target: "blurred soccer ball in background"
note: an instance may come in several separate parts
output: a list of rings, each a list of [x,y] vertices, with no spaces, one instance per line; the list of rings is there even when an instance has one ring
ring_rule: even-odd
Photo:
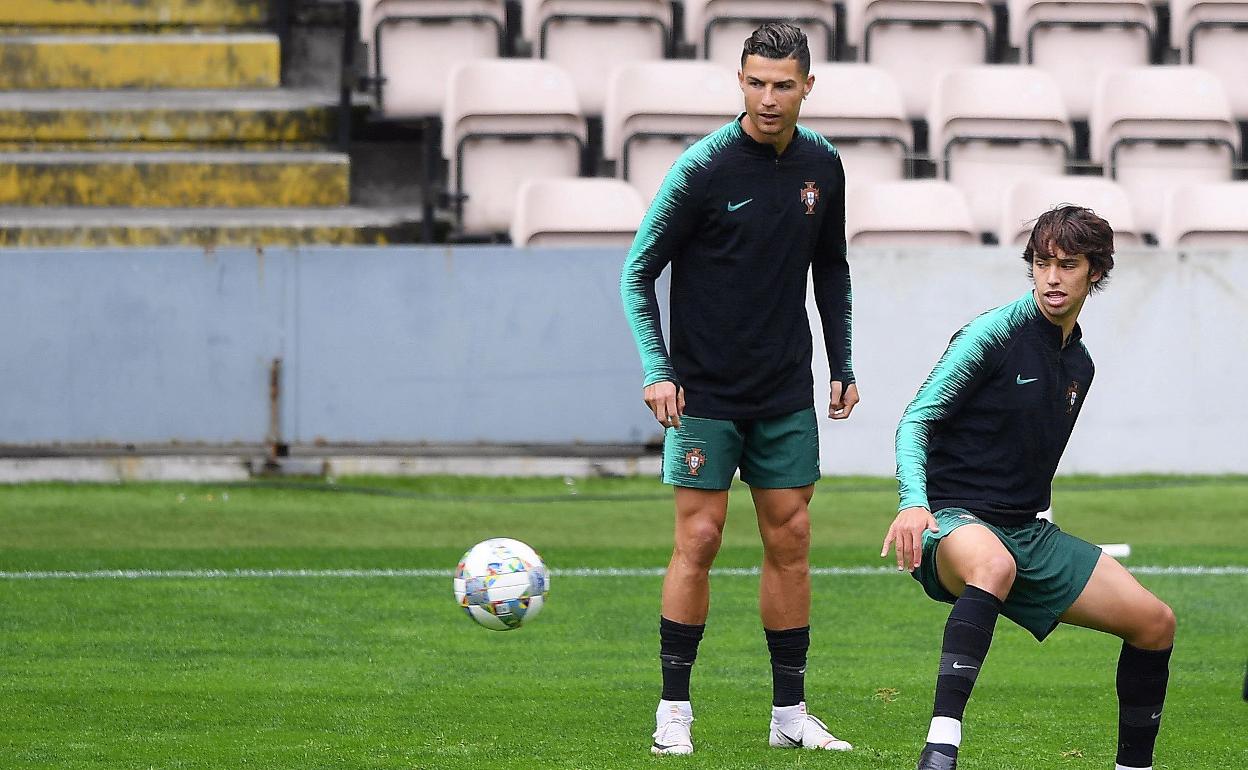
[[[544,562],[532,548],[520,541],[508,538],[493,538],[474,545],[461,559],[456,569],[453,582],[456,601],[476,623],[494,630],[512,630],[533,619],[541,611],[549,589],[549,574]]]

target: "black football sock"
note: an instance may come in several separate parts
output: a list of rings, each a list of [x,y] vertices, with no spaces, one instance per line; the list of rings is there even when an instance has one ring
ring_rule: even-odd
[[[1003,604],[995,595],[969,584],[954,604],[945,627],[934,701],[932,723],[925,748],[955,758],[961,741],[961,723],[967,702],[991,644],[996,622]]]
[[[697,655],[697,650],[705,629],[705,624],[692,625],[675,622],[661,616],[660,623],[660,655],[663,685],[661,699],[671,701],[689,701],[691,670]]]
[[[1123,642],[1117,669],[1116,686],[1119,702],[1119,733],[1116,763],[1122,767],[1145,768],[1152,766],[1155,742],[1158,734],[1168,681],[1168,664],[1173,648],[1156,651],[1142,650]]]
[[[773,707],[794,706],[804,701],[804,680],[809,642],[809,626],[782,630],[764,629],[771,660],[773,687]]]

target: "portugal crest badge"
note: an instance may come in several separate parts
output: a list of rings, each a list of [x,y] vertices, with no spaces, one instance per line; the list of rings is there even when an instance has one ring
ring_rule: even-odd
[[[694,448],[685,453],[684,460],[691,475],[697,476],[701,468],[705,466],[706,458],[700,448]]]
[[[814,215],[815,207],[819,199],[820,193],[814,181],[805,181],[805,186],[800,190],[800,197],[801,201],[806,207],[806,215]]]
[[[1066,398],[1068,405],[1067,413],[1071,414],[1077,402],[1079,395],[1079,383],[1073,380],[1066,390]]]

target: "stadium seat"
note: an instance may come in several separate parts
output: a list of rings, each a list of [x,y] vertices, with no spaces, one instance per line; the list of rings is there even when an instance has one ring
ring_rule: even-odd
[[[846,7],[846,31],[848,43],[859,50],[858,60],[884,67],[892,73],[901,88],[907,115],[913,119],[925,118],[937,75],[946,68],[976,65],[990,61],[993,33],[993,16],[988,0],[848,0]]]
[[[1181,62],[1213,71],[1221,80],[1230,101],[1233,114],[1240,120],[1248,120],[1248,4],[1248,0],[1171,0],[1171,45],[1180,52]]]
[[[512,243],[516,246],[630,246],[645,213],[645,204],[638,192],[629,183],[613,179],[582,178],[578,179],[541,179],[528,181],[521,185],[510,231]]]
[[[1155,233],[1160,223],[1164,189],[1180,184],[1230,181],[1241,138],[1219,80],[1209,72],[1193,67],[1158,66],[1114,71],[1101,74],[1090,120],[1090,151],[1092,162],[1103,164],[1106,175],[1122,184],[1130,197],[1137,224],[1146,232]]]
[[[1156,27],[1154,14],[1148,0],[1008,0],[1011,45],[1019,49],[1021,62],[1039,67],[1049,72],[1057,80],[1072,119],[1085,120],[1089,116],[1097,75],[1109,69],[1149,65],[1151,46]]]
[[[1168,248],[1193,247],[1248,247],[1248,182],[1240,182],[1178,186],[1168,191],[1159,239],[1161,245]]]
[[[455,65],[463,61],[499,57],[503,51],[505,20],[503,0],[366,0],[361,5],[361,34],[370,46],[370,74],[375,80],[375,96],[378,110],[387,117],[418,117],[439,115],[443,107],[447,77]]]
[[[834,3],[829,0],[773,0],[764,4],[753,0],[685,0],[685,38],[697,50],[698,57],[738,69],[744,42],[763,21],[787,21],[800,27],[807,35],[812,62],[833,60],[835,53],[836,14]]]
[[[648,202],[657,191],[671,165],[688,146],[727,123],[743,109],[743,99],[735,71],[706,61],[662,61],[622,65],[614,70],[608,84],[603,130],[604,158],[615,162],[616,176],[633,184]]]
[[[907,162],[913,146],[913,130],[906,117],[900,90],[888,71],[872,65],[812,63],[815,86],[801,109],[800,123],[828,138],[840,151],[848,180],[852,183],[864,183],[900,180],[906,178]]]
[[[947,182],[936,180],[915,180],[851,186],[846,194],[846,237],[850,246],[910,246],[923,247],[972,246],[980,243],[964,197],[959,189]]]
[[[565,72],[551,63],[530,60],[500,59],[461,64],[451,73],[443,119],[442,152],[449,164],[449,177],[460,235],[477,236],[506,232],[510,226],[518,188],[524,180],[539,177],[577,177],[587,133],[573,83]]]
[[[560,65],[573,77],[584,114],[595,117],[602,113],[605,99],[604,86],[613,67],[627,62],[663,59],[668,54],[672,29],[671,6],[666,0],[523,0],[522,11],[525,37],[531,44],[534,56]]]
[[[996,232],[1000,221],[1002,196],[1011,183],[1020,179],[1064,174],[1075,140],[1056,82],[1046,72],[1027,66],[994,65],[948,70],[938,79],[928,119],[930,152],[942,178],[955,184],[966,195],[974,223],[981,232]]]
[[[1136,225],[1127,194],[1117,183],[1100,177],[1082,176],[1053,176],[1055,177],[1023,179],[1014,183],[1005,191],[1002,218],[998,232],[999,243],[1003,245],[1023,246],[1027,242],[1036,217],[1042,213],[1063,204],[1072,204],[1089,208],[1108,221],[1114,231],[1115,247],[1144,245],[1144,241]]]

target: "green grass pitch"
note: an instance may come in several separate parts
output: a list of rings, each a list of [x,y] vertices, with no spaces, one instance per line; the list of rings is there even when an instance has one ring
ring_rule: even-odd
[[[638,572],[613,577],[560,575],[569,568],[653,568],[665,565],[671,544],[671,493],[653,479],[341,479],[334,485],[30,485],[0,489],[0,768],[257,768],[262,770],[487,768],[912,768],[926,731],[946,606],[927,600],[915,581],[894,572],[816,575],[807,693],[811,708],[857,748],[849,754],[773,750],[766,746],[771,681],[757,609],[757,576],[733,574],[713,577],[711,618],[693,677],[696,755],[653,759],[647,752],[659,685],[657,642],[660,576]],[[1221,574],[1141,573],[1142,582],[1175,608],[1180,624],[1156,768],[1194,770],[1248,767],[1248,704],[1241,700],[1248,630],[1248,477],[1225,478],[1062,478],[1055,487],[1057,522],[1093,542],[1130,542],[1129,566],[1233,566]],[[1004,619],[968,709],[961,762],[962,770],[1112,769],[1116,720],[1113,680],[1118,641],[1083,629],[1060,628],[1043,646]],[[450,572],[467,547],[489,536],[513,536],[534,545],[556,572],[544,613],[519,631],[494,632],[475,626],[452,601]],[[886,479],[831,479],[820,483],[812,507],[812,561],[816,567],[886,567],[878,547],[895,509],[895,484]],[[755,567],[761,552],[746,489],[734,490],[719,567]],[[408,570],[404,576],[328,576],[324,570]],[[153,570],[147,577],[103,578],[105,570]],[[267,576],[269,570],[312,570],[319,575]]]

